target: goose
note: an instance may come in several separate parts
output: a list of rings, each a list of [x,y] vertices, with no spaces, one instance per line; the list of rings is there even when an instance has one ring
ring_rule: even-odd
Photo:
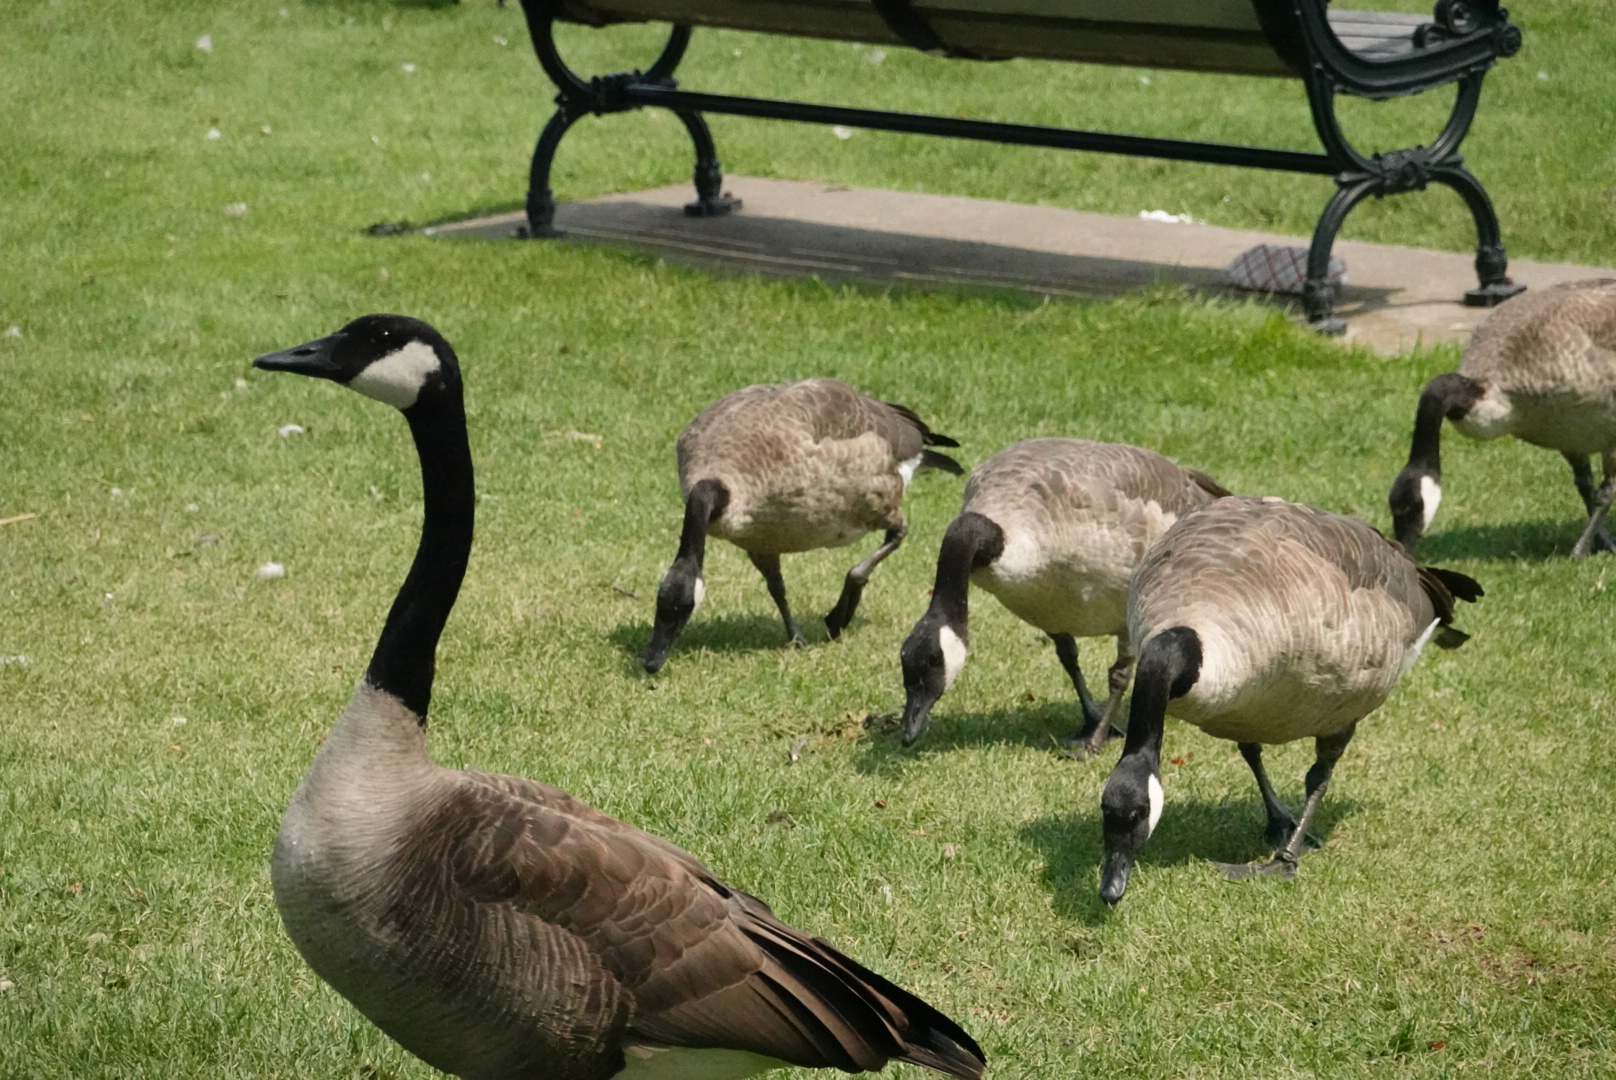
[[[1408,461],[1391,488],[1389,499],[1397,541],[1411,552],[1434,517],[1441,499],[1440,435],[1444,416],[1471,438],[1492,439],[1507,434],[1534,445],[1558,451],[1565,457],[1588,515],[1587,524],[1570,552],[1575,557],[1616,549],[1605,523],[1616,489],[1616,279],[1596,279],[1563,284],[1522,294],[1500,305],[1474,332],[1457,370],[1430,380],[1419,400]],[[1596,487],[1589,460],[1595,454],[1602,456],[1603,481]]]
[[[1234,879],[1256,872],[1292,876],[1304,845],[1318,846],[1306,833],[1338,762],[1361,720],[1381,704],[1429,641],[1453,649],[1468,638],[1451,625],[1455,598],[1472,602],[1484,594],[1479,584],[1461,573],[1417,565],[1405,551],[1356,518],[1274,498],[1226,498],[1184,517],[1161,538],[1135,571],[1128,598],[1128,623],[1139,660],[1123,752],[1101,794],[1104,848],[1100,895],[1114,905],[1124,893],[1135,858],[1156,827],[1164,806],[1159,763],[1165,715],[1169,712],[1213,736],[1234,741],[1255,777],[1267,813],[1265,839],[1278,853],[1262,867],[1225,866]],[[1299,822],[1275,793],[1262,765],[1262,745],[1314,738],[1317,759],[1306,775],[1304,808]]]
[[[677,437],[677,466],[686,509],[677,554],[659,586],[652,637],[640,661],[649,674],[661,670],[673,643],[703,599],[705,540],[711,534],[739,546],[761,573],[793,646],[807,644],[788,604],[779,562],[782,554],[850,545],[872,530],[885,530],[884,540],[875,551],[848,571],[838,603],[824,618],[830,637],[835,640],[851,621],[871,572],[903,543],[907,529],[901,503],[916,470],[937,469],[961,475],[959,463],[929,447],[957,447],[957,441],[932,431],[911,409],[864,395],[838,379],[813,378],[792,383],[750,386],[726,395],[700,413]]]
[[[474,486],[458,359],[446,339],[424,322],[396,315],[367,315],[325,337],[254,360],[258,368],[330,379],[401,410],[413,435],[423,478],[424,524],[412,566],[391,608],[368,668],[285,811],[270,864],[274,897],[286,932],[314,971],[403,1047],[440,1071],[477,1080],[733,1080],[784,1065],[876,1071],[892,1060],[915,1063],[956,1078],[979,1078],[985,1065],[978,1044],[943,1014],[817,939],[779,922],[763,902],[722,883],[693,856],[662,839],[603,814],[555,787],[521,778],[439,767],[428,754],[425,737],[438,639],[458,594],[473,540]]]
[[[900,654],[906,697],[900,739],[911,746],[928,726],[932,707],[959,674],[967,655],[968,586],[973,583],[988,591],[1016,616],[1048,635],[1077,693],[1084,721],[1069,741],[1077,743],[1082,757],[1096,753],[1110,734],[1134,663],[1128,640],[1126,605],[1129,578],[1147,549],[1184,513],[1229,493],[1203,472],[1180,466],[1156,452],[1135,446],[1066,438],[1039,438],[1016,443],[976,466],[967,482],[962,509],[942,539],[930,605],[904,642]],[[1109,699],[1103,711],[1093,700],[1079,668],[1075,637],[1115,636],[1118,655],[1108,674]]]

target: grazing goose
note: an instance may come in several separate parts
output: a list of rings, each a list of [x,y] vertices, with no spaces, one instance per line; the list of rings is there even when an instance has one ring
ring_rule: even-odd
[[[1588,522],[1570,553],[1578,558],[1594,551],[1616,551],[1616,542],[1604,526],[1616,489],[1616,280],[1602,279],[1563,284],[1518,296],[1499,306],[1475,331],[1456,372],[1439,375],[1426,386],[1419,400],[1409,461],[1392,486],[1389,498],[1397,540],[1410,552],[1431,523],[1441,498],[1440,437],[1444,416],[1469,437],[1488,440],[1507,434],[1538,446],[1560,451],[1571,467],[1575,484],[1588,513]],[[1602,455],[1603,482],[1595,487],[1590,461],[1590,455]]]
[[[1461,573],[1419,566],[1399,547],[1358,519],[1276,499],[1229,498],[1184,517],[1162,537],[1135,572],[1128,600],[1129,629],[1139,657],[1124,752],[1104,788],[1102,803],[1105,854],[1100,894],[1110,904],[1121,899],[1136,855],[1154,830],[1163,809],[1159,756],[1167,711],[1215,737],[1234,740],[1254,774],[1267,812],[1265,838],[1279,853],[1261,872],[1294,873],[1307,829],[1357,723],[1382,703],[1429,639],[1446,649],[1459,646],[1467,637],[1450,626],[1455,598],[1474,602],[1482,587]],[[1306,776],[1306,799],[1300,823],[1278,798],[1262,767],[1261,746],[1313,737],[1317,760]],[[1253,871],[1243,866],[1228,868],[1235,878]]]
[[[928,725],[931,709],[960,671],[967,654],[968,585],[973,582],[998,598],[1014,615],[1049,635],[1078,695],[1085,720],[1073,737],[1085,755],[1097,752],[1110,732],[1131,674],[1133,657],[1128,641],[1126,606],[1129,579],[1147,549],[1184,513],[1229,493],[1203,473],[1182,467],[1153,451],[1133,446],[1064,438],[1042,438],[1016,443],[975,467],[967,483],[962,511],[944,534],[930,606],[902,645],[901,658],[906,697],[901,736],[910,746]],[[1103,712],[1092,698],[1080,671],[1075,637],[1116,636],[1118,657],[1108,673],[1109,700]]]
[[[977,1044],[947,1017],[816,939],[780,923],[763,903],[718,881],[700,862],[674,845],[602,814],[554,787],[524,779],[442,768],[430,759],[424,740],[437,641],[456,598],[473,541],[474,488],[458,361],[448,342],[426,323],[394,315],[369,315],[307,345],[258,357],[256,367],[331,379],[403,411],[420,457],[425,507],[420,545],[363,678],[290,803],[277,838],[271,869],[275,899],[288,934],[312,968],[391,1037],[438,1070],[478,1080],[693,1080],[732,1080],[786,1064],[860,1071],[901,1059],[961,1078],[980,1077],[985,1064]]]
[[[959,445],[953,440],[933,432],[912,410],[866,396],[835,378],[815,378],[793,383],[750,386],[721,398],[698,415],[677,437],[677,459],[685,513],[678,551],[658,590],[654,629],[641,663],[651,674],[663,667],[672,644],[704,597],[703,566],[706,536],[714,535],[741,547],[762,574],[793,645],[806,643],[788,606],[779,555],[852,544],[872,530],[885,529],[885,540],[873,553],[848,571],[839,601],[824,619],[833,640],[850,622],[873,569],[900,546],[907,532],[901,500],[916,471],[933,468],[959,474],[964,471],[956,461],[926,447]]]

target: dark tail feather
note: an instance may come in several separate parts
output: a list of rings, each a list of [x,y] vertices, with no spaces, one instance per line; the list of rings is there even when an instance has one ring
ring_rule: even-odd
[[[1467,602],[1474,602],[1485,595],[1482,586],[1472,578],[1461,573],[1437,567],[1425,567],[1425,569],[1441,581],[1451,594],[1458,599]]]
[[[879,1069],[888,1057],[926,1067],[961,1080],[977,1080],[985,1071],[985,1058],[978,1044],[953,1021],[919,998],[851,960],[822,939],[799,937],[787,928],[749,927],[749,936],[781,966],[774,978],[787,977],[777,987],[807,1019],[812,1015],[828,1028],[817,1035],[821,1041],[828,1035],[840,1045],[841,1054],[827,1054],[831,1061],[842,1055],[865,1070]],[[804,991],[818,1002],[804,1001]],[[788,982],[798,983],[795,993]]]
[[[947,436],[932,431],[926,423],[911,409],[903,405],[891,402],[883,402],[894,410],[918,430],[922,434],[923,445],[949,447],[959,447],[958,442]]]
[[[1468,602],[1474,602],[1484,595],[1482,585],[1466,575],[1438,567],[1420,566],[1418,570],[1421,585],[1432,603],[1441,625],[1432,640],[1441,649],[1455,649],[1469,639],[1469,635],[1451,625],[1455,598]]]
[[[1186,468],[1185,471],[1196,485],[1215,498],[1231,497],[1233,493],[1223,487],[1207,474],[1199,470]]]
[[[1447,650],[1456,649],[1470,639],[1469,635],[1450,625],[1440,627],[1433,637],[1434,643],[1440,648]]]
[[[929,450],[922,450],[920,469],[936,469],[956,475],[963,475],[965,470],[959,463],[949,456]],[[954,446],[958,444],[951,441],[939,445]]]

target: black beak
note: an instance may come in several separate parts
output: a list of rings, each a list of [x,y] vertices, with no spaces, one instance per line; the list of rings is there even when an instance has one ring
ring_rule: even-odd
[[[1101,874],[1101,896],[1105,903],[1112,906],[1116,905],[1124,894],[1133,865],[1134,855],[1116,851],[1106,853]]]
[[[901,740],[904,747],[912,746],[929,725],[931,710],[936,698],[929,699],[924,690],[909,693],[906,703],[901,728]]]
[[[292,348],[258,356],[253,362],[254,367],[262,370],[290,372],[320,378],[339,380],[340,369],[334,358],[335,349],[341,339],[340,333],[335,333]]]
[[[664,666],[677,632],[661,622],[654,627],[652,638],[641,658],[640,662],[647,674],[656,674]]]

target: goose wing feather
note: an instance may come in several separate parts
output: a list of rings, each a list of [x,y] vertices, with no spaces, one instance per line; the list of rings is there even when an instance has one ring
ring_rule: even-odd
[[[1525,293],[1502,305],[1478,327],[1467,346],[1459,370],[1466,377],[1488,380],[1510,394],[1551,395],[1567,393],[1609,399],[1616,396],[1616,279],[1597,279],[1567,283]]]
[[[876,1071],[890,1058],[915,1061],[962,1077],[980,1075],[980,1051],[964,1032],[924,1003],[846,958],[822,940],[802,934],[777,920],[764,902],[720,882],[695,858],[675,845],[601,813],[555,788],[517,778],[467,774],[473,797],[457,808],[463,838],[452,854],[455,887],[481,905],[496,905],[507,917],[503,933],[523,933],[512,921],[559,928],[582,943],[597,966],[574,973],[587,980],[574,994],[607,1004],[622,996],[631,1002],[623,1042],[741,1050],[803,1066]],[[505,978],[512,994],[541,978],[512,950]]]

